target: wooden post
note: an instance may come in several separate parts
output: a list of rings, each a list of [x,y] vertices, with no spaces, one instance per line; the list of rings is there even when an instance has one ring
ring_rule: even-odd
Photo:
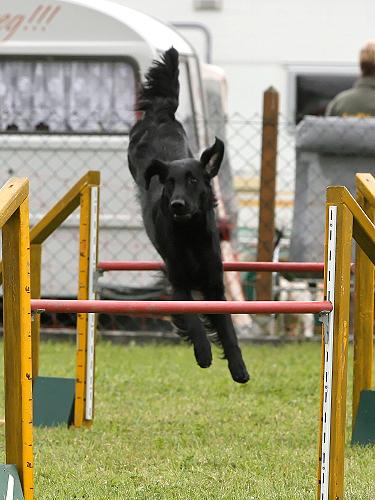
[[[31,298],[36,299],[41,298],[41,260],[42,244],[31,244],[30,250],[31,270]],[[40,314],[35,314],[31,325],[32,337],[32,354],[33,376],[34,380],[39,376],[39,359],[40,337]]]
[[[30,282],[29,227],[28,199],[26,199],[3,226],[3,273],[4,295],[4,361],[5,383],[5,415],[6,459],[7,463],[16,465],[20,476],[25,500],[33,500],[33,455],[32,432],[32,380]]]
[[[76,389],[74,411],[74,425],[78,427],[82,426],[84,421],[85,413],[86,370],[87,352],[87,314],[80,312],[77,316],[77,350],[76,354],[77,358],[76,367]],[[78,299],[82,300],[88,298],[88,283],[89,261],[89,237],[90,223],[89,218],[90,196],[90,190],[86,188],[81,194],[80,209],[80,237],[79,260],[79,270]]]
[[[74,421],[76,427],[93,425],[94,376],[95,348],[96,315],[92,313],[79,313],[77,317],[77,338],[76,387]],[[78,300],[95,299],[94,282],[94,273],[96,272],[97,258],[98,228],[99,190],[98,186],[88,186],[81,192],[80,211],[80,248],[79,273]]]
[[[337,243],[336,264],[335,297],[334,343],[333,362],[332,395],[331,424],[330,478],[329,489],[330,499],[343,500],[344,478],[344,457],[346,414],[347,380],[347,373],[349,330],[350,277],[351,250],[353,217],[349,209],[343,204],[338,206],[337,213]]]
[[[357,243],[356,248],[355,273],[355,288],[354,297],[355,303],[354,310],[354,353],[353,376],[352,427],[354,429],[360,398],[361,391],[372,389],[373,347],[374,303],[374,265],[363,251]],[[372,222],[375,222],[375,206],[366,199],[358,188],[357,183],[357,201]]]
[[[262,150],[261,165],[260,191],[259,196],[259,219],[258,238],[257,261],[272,261],[273,259],[275,232],[275,212],[276,178],[277,145],[278,129],[279,95],[275,89],[271,87],[264,92],[263,112]],[[272,300],[272,273],[261,273],[257,274],[256,285],[256,300]]]
[[[349,208],[336,195],[341,188],[328,188],[327,195],[327,214],[326,219],[328,227],[328,212],[330,207],[337,207],[336,239],[333,322],[329,340],[323,334],[322,349],[328,357],[326,346],[330,339],[333,343],[332,354],[332,370],[325,370],[325,358],[321,375],[321,410],[323,407],[323,399],[326,399],[327,387],[331,386],[331,400],[328,407],[327,413],[322,412],[319,437],[319,466],[317,500],[342,500],[344,489],[344,457],[345,435],[347,379],[347,370],[349,327],[350,271],[353,216]],[[328,269],[328,243],[326,242],[325,268]],[[326,424],[326,417],[330,413],[329,428]],[[327,278],[325,284],[325,295],[327,292]],[[326,295],[327,300],[333,300],[327,295]]]

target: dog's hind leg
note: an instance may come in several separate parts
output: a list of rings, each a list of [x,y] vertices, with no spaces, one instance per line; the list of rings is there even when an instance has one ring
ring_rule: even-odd
[[[212,362],[212,355],[210,342],[207,338],[203,324],[197,315],[193,314],[183,314],[179,315],[172,315],[172,321],[177,329],[177,333],[185,339],[190,341],[193,344],[195,357],[197,362],[200,367],[205,368],[209,367]],[[173,289],[173,300],[194,300],[189,290]]]
[[[249,379],[249,375],[241,353],[231,316],[228,314],[212,314],[210,317],[210,322],[213,328],[217,333],[218,340],[222,347],[224,352],[224,356],[227,360],[229,369],[233,380],[239,383],[246,383]],[[205,300],[226,300],[224,293],[221,286],[218,286],[217,288],[204,291],[203,293]]]

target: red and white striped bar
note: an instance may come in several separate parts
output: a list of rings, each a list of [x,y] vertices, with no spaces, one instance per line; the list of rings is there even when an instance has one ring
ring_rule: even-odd
[[[224,271],[246,271],[269,272],[275,272],[279,271],[290,272],[306,272],[323,273],[324,269],[324,263],[318,262],[245,262],[229,261],[227,262],[223,262]],[[97,269],[101,271],[157,271],[164,270],[165,266],[163,262],[151,261],[103,261],[98,263]]]
[[[308,302],[296,301],[126,301],[104,300],[63,300],[41,299],[31,299],[31,310],[41,312],[45,311],[49,312],[96,313],[159,314],[176,314],[187,313],[210,314],[226,313],[231,314],[265,314],[288,313],[311,313],[328,312],[332,310],[332,304],[328,301],[312,301]]]

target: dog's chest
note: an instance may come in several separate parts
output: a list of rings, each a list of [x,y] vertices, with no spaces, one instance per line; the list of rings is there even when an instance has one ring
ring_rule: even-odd
[[[189,245],[179,248],[176,254],[178,261],[178,270],[184,281],[190,288],[198,290],[211,286],[211,282],[216,282],[221,263],[220,253],[210,244],[205,245],[200,242],[195,242],[192,240]]]

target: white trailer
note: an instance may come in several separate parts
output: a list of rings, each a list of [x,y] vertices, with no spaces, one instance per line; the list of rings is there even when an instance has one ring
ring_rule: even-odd
[[[143,230],[135,187],[127,167],[128,131],[136,119],[135,110],[137,86],[153,60],[172,45],[180,52],[180,101],[178,116],[187,130],[193,150],[197,153],[207,146],[208,136],[205,103],[199,59],[190,44],[171,27],[147,15],[108,0],[50,0],[42,4],[37,0],[3,0],[0,7],[0,185],[11,176],[26,176],[30,178],[31,224],[36,223],[57,200],[88,170],[100,170],[102,178],[99,251],[101,260],[158,259]],[[44,296],[75,296],[77,292],[78,244],[78,214],[73,214],[43,247],[42,292]],[[113,293],[126,294],[133,285],[148,287],[156,281],[151,274],[111,273],[110,280]]]
[[[306,76],[313,85],[309,97],[317,104],[319,99],[335,92],[338,86],[347,85],[342,76],[356,77],[359,71],[358,58],[360,48],[368,40],[374,38],[375,3],[371,0],[344,1],[336,0],[327,1],[293,0],[275,1],[251,0],[166,0],[159,2],[148,0],[114,0],[118,3],[136,8],[148,14],[170,22],[183,23],[185,27],[178,27],[179,31],[193,44],[203,60],[206,53],[206,40],[201,29],[192,29],[192,24],[202,24],[209,30],[212,40],[212,62],[225,70],[229,85],[229,114],[239,113],[248,118],[262,112],[262,93],[272,84],[281,94],[281,109],[283,116],[293,121],[300,104],[299,90]],[[191,28],[186,28],[188,22]]]

